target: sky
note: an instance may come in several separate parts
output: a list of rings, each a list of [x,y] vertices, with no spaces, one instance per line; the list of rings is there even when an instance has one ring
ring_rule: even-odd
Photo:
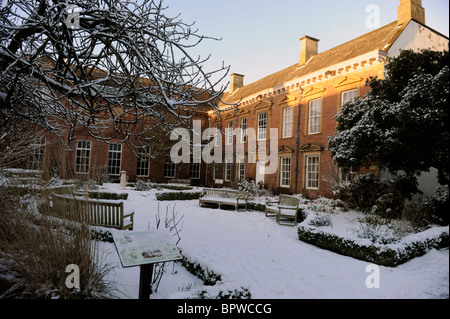
[[[300,50],[300,38],[305,35],[320,39],[319,46],[319,53],[325,51],[392,22],[397,20],[397,8],[400,4],[400,0],[318,0],[314,1],[298,0],[175,0],[164,0],[165,5],[168,6],[167,15],[172,16],[180,15],[180,19],[187,23],[195,23],[193,29],[198,29],[198,34],[222,39],[220,41],[210,40],[203,42],[191,51],[191,55],[205,58],[211,55],[204,67],[208,70],[220,69],[223,63],[231,66],[230,71],[221,84],[227,84],[232,73],[244,74],[244,84],[247,85],[292,65],[297,63]],[[449,37],[449,0],[422,0],[422,5],[425,9],[426,25]]]

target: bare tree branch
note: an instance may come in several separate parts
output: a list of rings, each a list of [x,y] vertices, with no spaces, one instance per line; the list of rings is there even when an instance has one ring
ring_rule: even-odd
[[[107,141],[113,138],[120,138],[124,141],[144,143],[153,139],[153,129],[171,131],[174,127],[188,124],[193,114],[200,110],[219,110],[218,105],[225,87],[216,88],[217,84],[227,75],[229,68],[224,66],[212,71],[205,71],[204,64],[209,58],[192,57],[189,50],[206,39],[213,39],[201,35],[178,17],[171,18],[165,15],[166,8],[162,1],[146,0],[142,1],[76,0],[19,0],[6,2],[0,13],[0,125],[12,132],[14,126],[24,122],[36,125],[62,138],[75,139],[80,128],[95,138]],[[211,79],[217,76],[219,80],[213,83]]]

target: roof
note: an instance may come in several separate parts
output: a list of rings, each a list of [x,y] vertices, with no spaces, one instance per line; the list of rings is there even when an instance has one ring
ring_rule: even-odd
[[[284,83],[320,70],[375,50],[387,51],[401,33],[407,24],[398,25],[397,20],[387,25],[343,44],[313,56],[304,66],[299,66],[298,63],[255,82],[247,85],[236,90],[232,93],[225,93],[222,99],[225,103],[235,103],[244,98],[266,89],[275,87]]]

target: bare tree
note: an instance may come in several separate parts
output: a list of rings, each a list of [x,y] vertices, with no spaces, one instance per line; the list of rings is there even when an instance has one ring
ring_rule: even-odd
[[[157,129],[166,131],[190,121],[191,116],[201,108],[219,110],[217,106],[225,87],[218,85],[230,70],[224,65],[213,71],[204,71],[205,59],[191,56],[189,51],[205,39],[213,39],[201,35],[178,17],[170,18],[165,13],[166,8],[160,0],[127,0],[123,1],[103,0],[3,0],[0,17],[0,126],[4,132],[14,132],[16,125],[31,124],[38,126],[68,142],[75,139],[80,128],[95,138],[107,141],[113,138],[120,138],[124,141],[147,144],[153,138],[152,130]]]

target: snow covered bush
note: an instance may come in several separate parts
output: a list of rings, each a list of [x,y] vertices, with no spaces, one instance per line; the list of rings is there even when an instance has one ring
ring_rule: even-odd
[[[0,298],[88,298],[105,298],[114,297],[114,289],[112,283],[104,279],[113,268],[102,261],[103,257],[98,248],[97,242],[91,239],[91,232],[88,225],[66,222],[40,213],[48,214],[52,212],[41,210],[50,206],[37,205],[37,199],[45,198],[45,194],[35,193],[20,196],[6,189],[0,189],[0,210],[2,214],[2,221],[0,225],[0,280],[2,284],[0,288]],[[80,269],[79,288],[71,288],[66,285],[66,278],[70,275],[65,273],[68,265],[76,265]]]
[[[317,227],[330,226],[332,226],[332,223],[330,217],[324,214],[316,214],[314,218],[309,221],[309,225]]]
[[[416,257],[423,255],[432,249],[440,249],[445,247],[449,247],[449,231],[448,227],[438,227],[427,230],[419,234],[408,236],[397,242],[388,244],[382,244],[360,239],[356,240],[355,238],[342,236],[324,231],[319,228],[301,224],[298,228],[298,234],[299,240],[306,242],[321,248],[325,249],[347,256],[377,264],[390,267],[394,267]]]
[[[402,238],[400,229],[396,228],[394,223],[391,223],[375,215],[375,216],[368,215],[363,218],[359,219],[359,225],[355,227],[351,230],[358,238],[365,239],[369,239],[372,243],[385,244],[383,245],[398,242]]]
[[[395,176],[404,175],[416,179],[419,174],[433,167],[438,170],[438,180],[441,185],[449,185],[449,115],[450,110],[448,106],[449,94],[449,50],[442,52],[427,50],[419,52],[404,50],[396,58],[390,58],[386,68],[387,76],[382,79],[372,78],[369,84],[371,89],[363,99],[358,99],[344,104],[336,116],[337,123],[336,134],[329,139],[329,146],[333,159],[337,166],[344,170],[358,170],[361,166],[369,169],[375,165],[380,169],[388,171]]]
[[[239,181],[236,186],[237,190],[244,191],[248,193],[250,198],[263,197],[269,197],[274,195],[269,191],[270,190],[265,189],[265,184],[261,181],[257,183],[253,180],[244,180],[246,179]]]
[[[376,213],[387,218],[401,218],[405,200],[411,199],[412,194],[416,193],[417,187],[417,181],[406,176],[402,176],[398,177],[394,180],[386,179],[381,179],[371,174],[360,174],[355,179],[350,182],[341,184],[335,187],[335,194],[343,201],[351,207],[356,208],[364,212]]]

